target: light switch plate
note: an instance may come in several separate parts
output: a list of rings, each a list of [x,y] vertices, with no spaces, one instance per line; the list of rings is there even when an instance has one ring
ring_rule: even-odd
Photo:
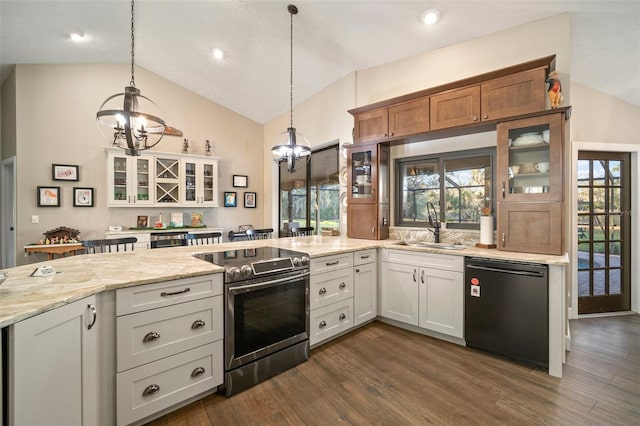
[[[38,224],[39,222],[39,216],[37,215],[32,215],[31,219],[31,223],[34,224]]]

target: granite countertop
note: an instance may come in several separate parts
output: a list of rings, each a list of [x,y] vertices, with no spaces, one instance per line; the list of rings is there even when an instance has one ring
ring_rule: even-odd
[[[179,247],[116,253],[77,255],[44,262],[30,264],[8,269],[9,277],[0,287],[0,327],[4,327],[38,314],[103,291],[138,285],[223,272],[224,268],[192,257],[195,252],[220,251],[270,246],[280,247],[309,253],[311,258],[353,251],[383,247],[412,251],[419,251],[464,256],[470,256],[560,265],[568,264],[568,257],[508,252],[470,247],[463,250],[452,250],[403,246],[397,245],[398,240],[384,240],[380,241],[351,239],[344,237],[311,236],[236,242],[211,245]],[[58,274],[48,277],[29,277],[35,268],[45,264],[52,265]]]

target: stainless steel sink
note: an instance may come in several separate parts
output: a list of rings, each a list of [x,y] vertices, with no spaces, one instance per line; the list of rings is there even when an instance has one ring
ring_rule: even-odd
[[[437,243],[425,241],[415,240],[405,240],[398,243],[398,245],[402,245],[414,247],[427,248],[441,249],[446,250],[462,250],[467,248],[463,245],[459,245],[448,243]]]

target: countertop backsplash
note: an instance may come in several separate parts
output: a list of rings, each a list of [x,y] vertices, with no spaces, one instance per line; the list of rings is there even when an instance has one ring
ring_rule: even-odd
[[[479,230],[442,229],[440,229],[440,241],[453,244],[460,244],[468,246],[472,246],[480,241],[480,234]],[[419,227],[414,228],[400,227],[390,227],[390,239],[405,240],[412,240],[416,239],[433,242],[434,238],[431,228]]]

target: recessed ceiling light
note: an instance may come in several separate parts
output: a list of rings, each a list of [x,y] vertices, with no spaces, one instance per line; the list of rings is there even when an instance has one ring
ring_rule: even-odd
[[[218,48],[214,48],[212,52],[213,57],[218,60],[222,60],[224,57],[224,51]]]
[[[421,16],[421,20],[426,24],[428,25],[432,25],[436,23],[440,20],[440,13],[438,9],[433,8],[429,8],[429,9],[424,10]]]
[[[85,34],[81,33],[71,33],[69,36],[70,40],[76,42],[82,42],[86,40],[87,40],[87,36]]]

